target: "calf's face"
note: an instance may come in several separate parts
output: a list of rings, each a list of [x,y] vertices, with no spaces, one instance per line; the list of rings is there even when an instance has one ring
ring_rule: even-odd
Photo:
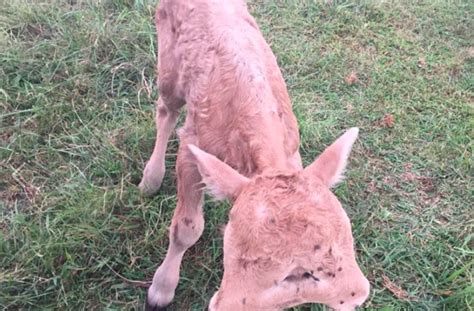
[[[267,172],[249,179],[243,176],[213,156],[191,145],[190,148],[196,159],[203,181],[211,193],[218,198],[231,198],[234,202],[224,234],[224,276],[220,287],[210,302],[209,310],[279,310],[307,302],[323,303],[337,310],[352,310],[363,303],[369,295],[369,283],[362,273],[356,261],[350,222],[340,203],[329,189],[341,180],[351,147],[359,131],[352,128],[332,144],[310,165],[301,171]]]

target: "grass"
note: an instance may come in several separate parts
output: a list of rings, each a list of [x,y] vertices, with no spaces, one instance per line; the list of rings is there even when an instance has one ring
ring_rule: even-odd
[[[141,197],[136,187],[154,142],[154,122],[156,38],[153,22],[154,0],[74,1],[14,1],[3,3],[0,10],[0,307],[6,309],[141,309],[147,290],[123,279],[149,281],[167,249],[167,228],[176,202],[174,164],[178,141],[172,138],[167,159],[168,172],[161,192],[151,200]],[[359,262],[373,289],[365,308],[375,310],[474,310],[473,263],[473,126],[474,5],[469,1],[332,1],[320,2],[251,2],[250,8],[279,61],[292,98],[301,131],[303,162],[308,163],[347,127],[360,126],[362,134],[351,157],[348,179],[335,190],[352,220]],[[203,237],[185,256],[181,279],[173,307],[177,310],[204,310],[222,275],[222,238],[218,229],[225,223],[228,204],[206,203],[206,228]],[[319,305],[298,307],[294,310],[323,310]]]

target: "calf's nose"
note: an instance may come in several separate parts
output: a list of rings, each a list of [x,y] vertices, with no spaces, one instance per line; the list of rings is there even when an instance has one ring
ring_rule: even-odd
[[[355,310],[355,308],[361,306],[367,299],[370,293],[370,284],[366,277],[362,273],[358,268],[353,271],[351,271],[344,276],[343,285],[336,300],[329,306],[332,308],[339,311],[346,311]]]

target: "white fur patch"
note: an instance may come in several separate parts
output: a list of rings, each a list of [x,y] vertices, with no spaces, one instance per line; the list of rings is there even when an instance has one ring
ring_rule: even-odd
[[[267,214],[267,208],[264,204],[260,203],[256,205],[255,211],[257,219],[262,220],[264,220],[266,218]]]
[[[330,181],[329,187],[333,187],[343,180],[345,178],[344,173],[347,165],[347,161],[353,145],[358,136],[359,129],[355,127],[350,129],[339,138],[337,139],[336,144],[341,144],[341,149],[340,151],[338,164],[334,175]]]

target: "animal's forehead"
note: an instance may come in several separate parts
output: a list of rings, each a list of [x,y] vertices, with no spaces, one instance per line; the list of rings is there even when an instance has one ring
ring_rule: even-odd
[[[241,194],[236,204],[252,205],[261,204],[276,208],[281,207],[304,205],[304,206],[311,205],[315,208],[333,205],[339,205],[337,198],[332,194],[328,188],[316,182],[310,181],[300,173],[286,174],[280,174],[276,173],[269,175],[260,175],[253,178]]]
[[[336,197],[326,187],[311,183],[299,174],[287,175],[280,174],[271,176],[259,176],[253,179],[250,184],[237,199],[231,211],[229,226],[236,228],[245,227],[249,229],[243,236],[251,240],[268,234],[269,238],[281,235],[280,242],[288,239],[290,243],[294,244],[304,236],[316,243],[316,240],[332,241],[337,244],[336,240],[350,241],[346,235],[351,235],[350,223],[345,212]]]
[[[328,216],[331,220],[331,223],[325,223],[326,227],[340,226],[340,223],[348,223],[347,215],[345,213],[336,197],[326,187],[311,183],[299,174],[287,175],[280,174],[271,176],[259,176],[253,179],[243,192],[234,203],[231,213],[231,217],[235,220],[239,220],[255,222],[257,226],[261,225],[268,221],[276,224],[280,220],[293,223],[311,223],[318,225],[327,222]],[[257,217],[251,220],[247,218],[254,216]]]
[[[295,193],[300,192],[306,192],[309,187],[309,183],[304,177],[297,173],[293,174],[279,174],[275,173],[270,175],[259,175],[253,178],[249,184],[247,188],[247,194],[255,194],[263,192],[266,193],[270,191],[274,194],[283,193],[287,193],[291,192]]]

